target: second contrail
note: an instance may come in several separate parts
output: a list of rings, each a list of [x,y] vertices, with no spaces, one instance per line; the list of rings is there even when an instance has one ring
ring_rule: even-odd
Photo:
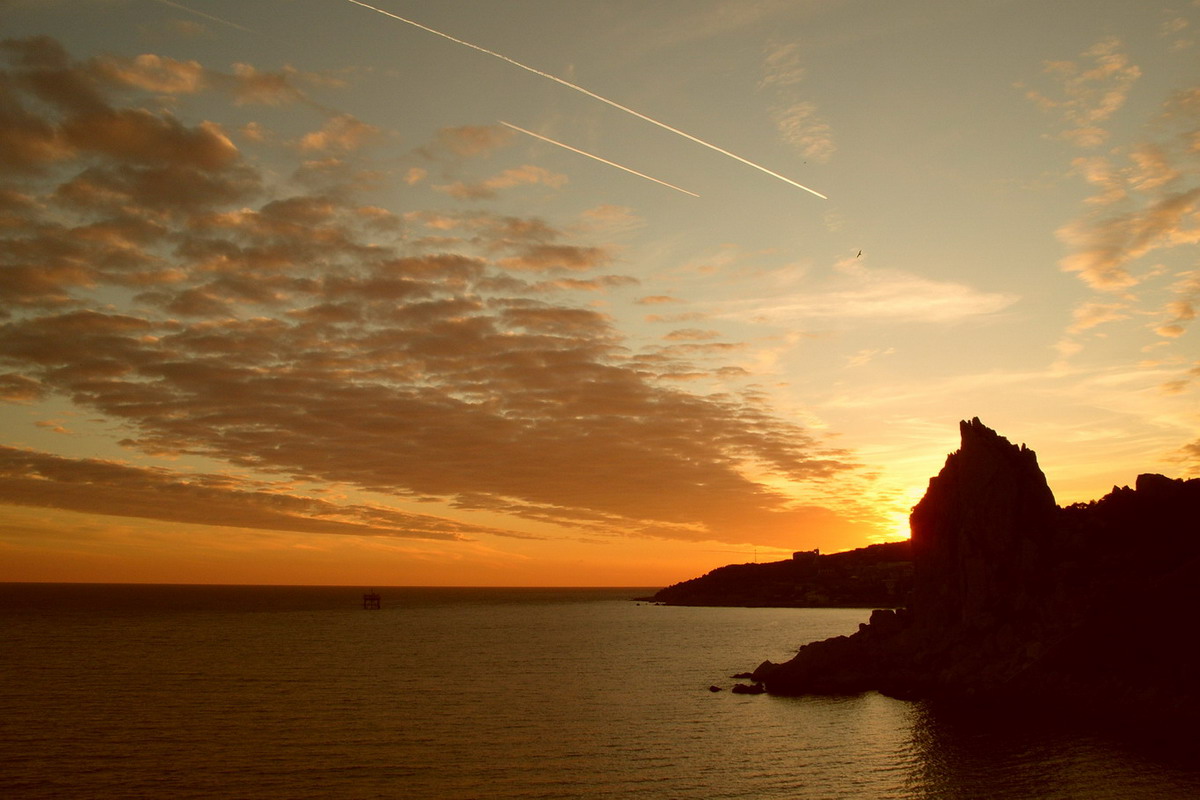
[[[696,197],[700,197],[700,195],[606,159],[574,147],[501,120],[500,124],[538,139],[617,168],[683,193]]]
[[[161,4],[205,18],[234,28],[249,33],[256,33],[250,29],[236,23],[188,7],[170,0],[156,0]]]
[[[829,199],[825,195],[773,171],[711,143],[705,141],[607,98],[599,95],[571,82],[522,63],[504,55],[457,38],[406,18],[357,0],[347,0],[349,2],[408,24],[438,36],[502,60],[522,69],[553,81],[697,143],[765,173],[823,199]]]

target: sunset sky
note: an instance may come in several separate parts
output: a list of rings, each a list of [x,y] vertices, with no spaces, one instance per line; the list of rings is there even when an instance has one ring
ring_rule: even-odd
[[[726,563],[784,558],[797,549],[836,551],[907,536],[907,513],[958,441],[958,420],[973,417],[1035,450],[1060,505],[1095,498],[1145,472],[1200,475],[1200,268],[1200,2],[1144,0],[592,0],[373,0],[374,9],[346,0],[9,0],[0,3],[0,391],[0,580],[402,585],[667,585]]]

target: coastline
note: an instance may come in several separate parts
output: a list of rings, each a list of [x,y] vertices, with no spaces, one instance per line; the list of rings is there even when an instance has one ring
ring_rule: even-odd
[[[1187,721],[1200,713],[1200,694],[1194,676],[1200,673],[1200,650],[1194,641],[1195,576],[1200,568],[1200,542],[1194,534],[1194,520],[1200,509],[1200,479],[1175,480],[1158,475],[1139,475],[1135,488],[1118,487],[1099,501],[1058,508],[1031,449],[1014,445],[976,419],[961,423],[962,447],[951,455],[912,514],[914,581],[911,604],[898,611],[877,609],[857,633],[807,644],[784,664],[763,663],[750,674],[774,695],[849,694],[875,690],[893,697],[1059,709],[1086,716],[1095,707],[1124,720]]]

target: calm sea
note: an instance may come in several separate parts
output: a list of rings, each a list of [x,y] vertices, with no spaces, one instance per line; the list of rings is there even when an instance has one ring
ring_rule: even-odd
[[[129,586],[0,584],[0,798],[1036,798],[1200,798],[1200,765],[1187,755],[1059,725],[957,719],[924,706],[870,694],[840,699],[732,695],[730,674],[752,668],[765,657],[781,661],[806,641],[853,632],[868,613],[862,610],[675,608],[631,602],[639,590],[381,588],[383,610],[363,611],[359,588]]]

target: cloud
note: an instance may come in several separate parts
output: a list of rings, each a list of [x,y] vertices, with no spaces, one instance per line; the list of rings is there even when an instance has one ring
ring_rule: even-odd
[[[192,94],[207,88],[209,71],[195,60],[182,61],[153,54],[143,54],[131,59],[108,57],[97,59],[95,63],[100,73],[110,82],[146,91],[164,94]]]
[[[881,356],[891,355],[895,352],[895,348],[875,348],[863,349],[858,351],[847,359],[846,368],[854,368],[863,366]]]
[[[746,516],[781,521],[787,500],[743,477],[736,465],[748,457],[799,480],[822,478],[848,468],[843,458],[821,447],[800,429],[736,402],[706,399],[650,386],[615,357],[618,340],[605,317],[592,311],[544,305],[502,303],[495,312],[451,296],[439,301],[361,301],[356,316],[311,314],[292,320],[172,324],[87,312],[6,324],[0,331],[0,355],[90,409],[141,431],[125,444],[150,452],[202,455],[260,471],[281,471],[313,481],[334,481],[385,494],[401,492],[444,497],[468,494],[520,499],[567,525],[599,512],[627,526],[701,524],[708,538],[726,535],[725,527]],[[361,328],[360,321],[385,318],[388,326]],[[315,338],[322,342],[320,352],[308,352]]]
[[[539,244],[526,247],[517,255],[499,260],[499,264],[507,269],[525,271],[541,271],[556,270],[583,271],[606,265],[611,261],[611,255],[607,248],[592,246],[582,246],[566,244]]]
[[[800,46],[798,42],[787,43],[776,43],[768,47],[763,60],[763,75],[759,83],[759,88],[778,87],[790,87],[800,84],[807,74],[800,57]]]
[[[1056,137],[1081,147],[1096,148],[1108,140],[1109,132],[1103,126],[1124,104],[1133,85],[1141,76],[1141,70],[1121,51],[1122,43],[1116,37],[1109,37],[1097,43],[1081,54],[1082,63],[1074,61],[1045,61],[1043,72],[1058,82],[1053,97],[1034,89],[1026,89],[1025,95],[1042,110],[1057,114],[1063,129]],[[1017,84],[1018,88],[1026,88],[1024,84]]]
[[[540,184],[560,189],[567,181],[567,176],[532,165],[524,165],[520,167],[510,168],[481,182],[471,184],[459,182],[434,188],[456,198],[476,200],[494,198],[499,190],[522,185]]]
[[[243,63],[233,64],[230,73],[212,69],[192,60],[184,61],[150,53],[134,56],[103,55],[84,61],[72,61],[64,48],[55,40],[45,36],[2,41],[0,47],[14,68],[9,75],[16,85],[65,112],[84,113],[102,108],[118,96],[133,91],[179,96],[197,94],[208,90],[219,91],[232,98],[237,105],[258,105],[279,106],[300,102],[317,108],[302,87],[340,85],[341,79],[334,75],[299,71],[289,67],[276,71],[264,71]]]
[[[777,128],[785,140],[794,147],[806,158],[822,163],[827,162],[832,156],[836,149],[833,139],[831,124],[818,116],[815,104],[808,101],[801,101],[772,109]]]
[[[533,292],[558,291],[580,291],[599,292],[622,287],[638,285],[639,281],[631,276],[619,275],[604,275],[588,279],[570,278],[560,278],[535,283],[529,286],[529,290]]]
[[[9,49],[11,67],[0,82],[9,95],[0,136],[27,135],[52,149],[54,170],[0,174],[0,248],[6,263],[0,338],[0,390],[10,402],[65,401],[122,431],[120,444],[169,466],[150,468],[8,448],[0,452],[0,500],[12,504],[261,529],[442,538],[512,533],[403,512],[392,505],[419,499],[503,509],[514,517],[610,535],[782,542],[803,538],[825,547],[866,535],[861,523],[798,502],[762,478],[817,485],[857,470],[847,454],[789,419],[773,416],[754,395],[689,393],[657,378],[721,372],[723,365],[697,367],[686,362],[736,346],[696,339],[658,354],[633,354],[611,317],[553,294],[634,285],[635,279],[610,273],[614,247],[539,219],[457,209],[390,211],[359,201],[352,186],[332,193],[293,185],[284,193],[213,124],[188,120],[185,104],[167,114],[145,95],[163,87],[237,104],[245,98],[211,79],[187,83],[188,69],[144,58],[138,78],[93,80],[99,61],[76,64],[51,42]],[[288,489],[297,483],[346,487],[384,498],[379,506],[317,500]],[[438,137],[443,150],[477,154],[500,142],[485,131],[457,131]],[[195,457],[255,476],[256,484],[187,470]],[[517,166],[494,177],[506,185],[557,180],[551,173]],[[76,79],[43,91],[30,70]],[[247,66],[238,75],[249,80],[263,74]]]
[[[641,226],[645,223],[631,208],[610,204],[604,204],[585,211],[581,214],[585,230],[594,231],[606,231],[612,233],[628,231]]]
[[[1177,451],[1176,458],[1178,462],[1183,464],[1188,475],[1200,475],[1200,439],[1199,439],[1184,446]]]
[[[233,65],[232,74],[210,73],[209,78],[215,86],[222,88],[232,95],[237,105],[252,105],[279,106],[302,102],[310,102],[305,92],[297,85],[298,79],[307,79],[314,83],[325,83],[325,77],[309,74],[301,75],[291,68],[276,72],[264,72],[249,64],[238,63]]]
[[[248,33],[254,33],[250,29],[236,23],[189,7],[185,5],[167,0],[156,0],[161,4],[196,15],[201,17],[221,24]]]
[[[683,340],[702,341],[711,340],[719,337],[719,332],[714,330],[694,329],[677,329],[665,335],[663,339],[676,341]]]
[[[1062,270],[1076,274],[1089,289],[1106,297],[1079,304],[1059,350],[1065,357],[1082,349],[1077,336],[1095,326],[1137,316],[1157,316],[1154,332],[1168,340],[1182,337],[1195,314],[1195,300],[1200,293],[1192,270],[1175,271],[1176,282],[1164,289],[1160,278],[1173,273],[1166,263],[1147,263],[1150,256],[1167,259],[1170,251],[1200,243],[1200,184],[1197,180],[1197,126],[1200,121],[1200,92],[1193,88],[1175,92],[1164,104],[1153,128],[1161,138],[1111,148],[1106,155],[1075,159],[1075,171],[1097,191],[1084,202],[1089,210],[1059,228],[1056,235],[1070,250],[1060,261]]]
[[[7,373],[0,375],[0,400],[11,403],[30,404],[44,398],[46,394],[46,388],[38,382],[20,374]]]
[[[1087,301],[1077,307],[1072,313],[1073,323],[1068,327],[1067,332],[1073,334],[1088,330],[1102,324],[1129,318],[1128,305],[1124,303],[1108,303],[1097,301]]]
[[[229,201],[244,197],[256,188],[257,177],[242,165],[239,151],[217,124],[204,121],[189,126],[166,112],[155,112],[140,107],[114,107],[118,88],[139,88],[113,69],[111,60],[98,59],[74,64],[58,43],[43,37],[1,43],[0,48],[12,65],[0,90],[6,97],[0,108],[0,160],[15,171],[37,174],[50,165],[90,157],[100,159],[57,186],[56,195],[64,204],[77,208],[138,208],[145,219],[182,207],[202,206],[217,200]],[[99,265],[73,259],[63,260],[73,243],[56,242],[46,227],[24,241],[43,243],[42,254],[22,247],[11,280],[17,285],[6,294],[22,298],[29,287],[64,280],[79,285],[95,280]],[[166,62],[142,59],[143,70]],[[160,75],[153,88],[160,89],[164,80]],[[191,92],[193,83],[185,80],[186,89]]]
[[[237,149],[220,128],[215,123],[205,122],[190,128],[165,115],[156,115],[142,109],[123,109],[74,116],[64,122],[60,129],[61,134],[69,145],[80,151],[103,154],[123,162],[150,165],[168,164],[205,171],[216,171],[228,166],[238,158]]]
[[[717,2],[693,9],[691,13],[673,21],[672,25],[663,27],[654,38],[656,46],[675,46],[683,44],[695,44],[716,37],[727,38],[735,31],[752,26],[780,15],[793,12],[796,4],[787,0],[719,0]]]
[[[169,20],[162,24],[163,30],[178,36],[185,38],[196,38],[209,35],[210,33],[209,28],[203,24],[188,20]]]
[[[836,150],[831,125],[819,115],[815,104],[806,98],[800,88],[806,73],[802,64],[799,42],[770,45],[765,55],[763,65],[763,76],[759,83],[759,90],[770,90],[776,99],[772,107],[772,115],[777,128],[785,141],[794,147],[806,158],[822,163],[827,162]]]
[[[341,505],[285,492],[243,488],[239,480],[212,474],[179,475],[159,469],[140,468],[96,459],[73,459],[40,452],[0,446],[0,503],[186,523],[269,530],[347,535],[378,535],[416,539],[464,540],[467,534],[506,534],[503,530],[466,525],[448,519],[364,505]]]
[[[1104,291],[1124,290],[1135,285],[1141,280],[1128,271],[1129,264],[1156,249],[1194,241],[1197,234],[1195,218],[1200,208],[1200,187],[1157,197],[1140,210],[1103,216],[1091,216],[1076,220],[1060,228],[1056,233],[1059,239],[1072,248],[1073,252],[1061,260],[1060,264],[1065,271],[1077,273],[1084,282],[1094,289]]]
[[[1188,34],[1189,20],[1183,17],[1172,16],[1160,23],[1160,36],[1171,41],[1169,46],[1172,51],[1180,51],[1190,47],[1195,43]]]
[[[1155,329],[1160,336],[1178,338],[1184,334],[1188,325],[1197,317],[1197,305],[1200,300],[1200,271],[1191,270],[1180,273],[1176,282],[1172,285],[1171,290],[1175,299],[1170,300],[1163,309],[1163,315],[1168,318]]]
[[[712,315],[705,312],[693,311],[667,315],[655,314],[646,315],[644,319],[648,322],[657,323],[685,323],[702,321],[710,319]]]
[[[840,262],[834,275],[821,290],[784,295],[765,300],[728,304],[732,314],[777,322],[792,322],[805,319],[848,319],[887,322],[951,323],[1000,312],[1017,301],[1018,297],[1005,293],[986,293],[960,283],[936,281],[896,270],[873,270],[857,264],[854,259]]]
[[[339,114],[332,117],[318,130],[305,134],[299,141],[298,146],[303,151],[322,151],[347,152],[355,150],[380,133],[377,127],[367,124],[348,114]]]
[[[443,160],[449,157],[456,159],[467,159],[484,157],[509,144],[513,138],[514,132],[498,124],[488,126],[469,126],[451,127],[440,129],[434,142],[418,151],[429,159]]]

